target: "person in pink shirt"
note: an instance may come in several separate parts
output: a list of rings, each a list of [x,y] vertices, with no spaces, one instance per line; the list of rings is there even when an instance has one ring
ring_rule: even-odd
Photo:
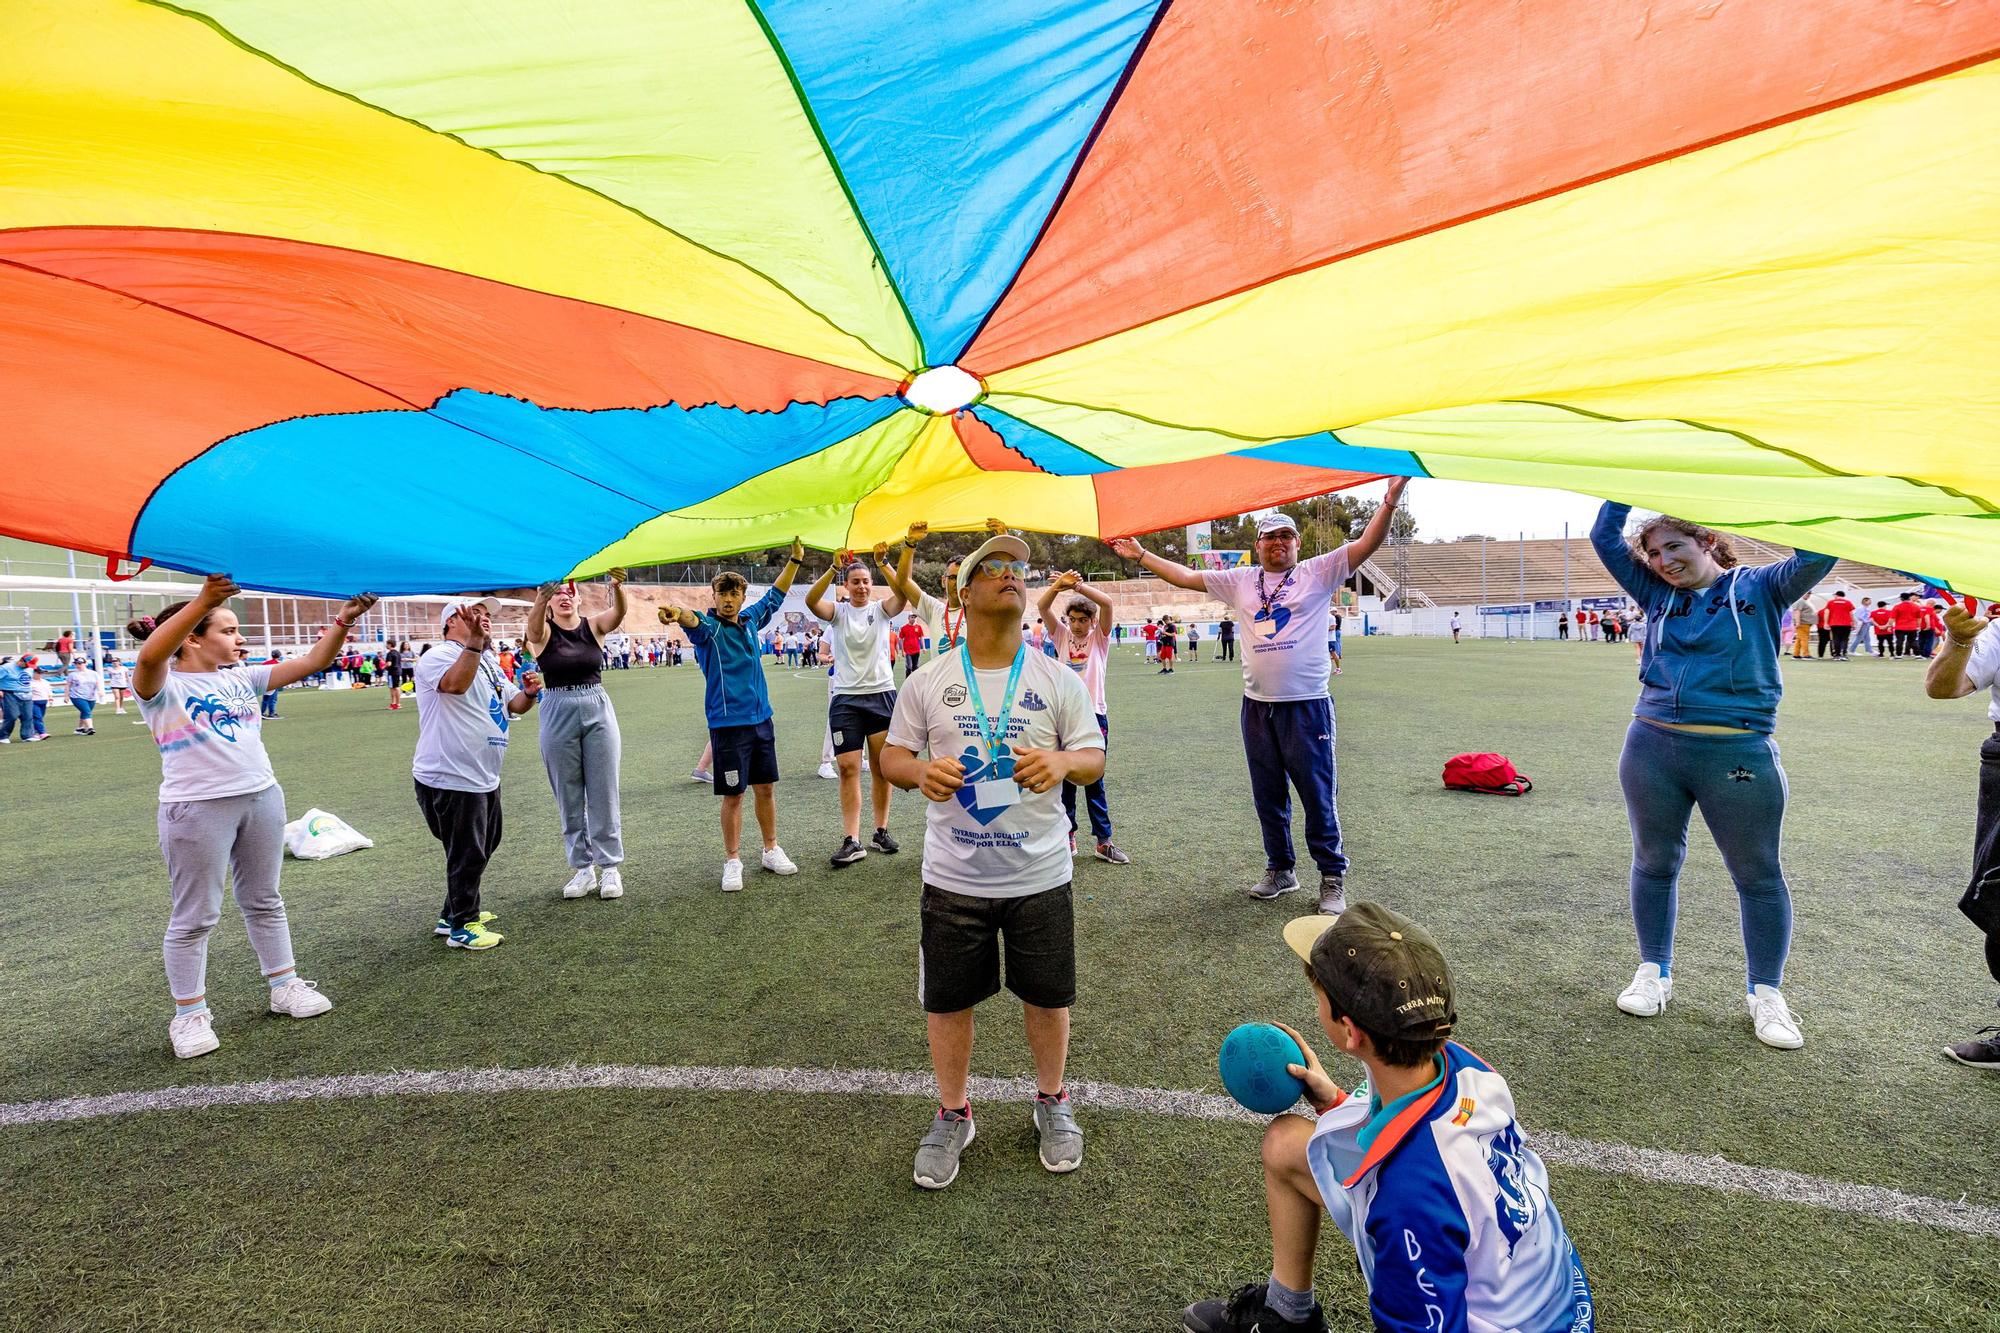
[[[1037,613],[1048,627],[1056,660],[1077,673],[1090,699],[1108,747],[1108,713],[1105,683],[1115,613],[1109,596],[1086,582],[1074,569],[1055,577],[1041,597]],[[1114,844],[1104,781],[1101,775],[1085,788],[1085,797],[1097,858],[1115,865],[1128,865],[1131,858]],[[1075,783],[1063,783],[1063,802],[1069,818],[1071,851],[1075,853],[1077,824]],[[1057,596],[1065,591],[1080,594],[1068,603],[1059,619],[1051,615]]]

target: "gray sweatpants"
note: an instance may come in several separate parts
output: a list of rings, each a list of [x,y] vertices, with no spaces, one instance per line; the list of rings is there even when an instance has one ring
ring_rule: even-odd
[[[539,729],[541,752],[556,801],[570,865],[574,868],[619,865],[623,860],[619,799],[620,732],[612,705],[601,685],[544,689]]]
[[[163,949],[166,974],[175,999],[191,1000],[204,994],[209,935],[220,919],[226,871],[262,971],[268,976],[294,965],[287,915],[279,891],[285,809],[282,789],[275,784],[259,792],[235,797],[162,803],[158,817],[159,836],[171,884],[171,914]]]

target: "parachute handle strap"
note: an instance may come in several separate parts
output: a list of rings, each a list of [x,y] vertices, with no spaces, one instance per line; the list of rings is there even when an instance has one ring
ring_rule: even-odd
[[[142,558],[138,560],[137,567],[129,573],[121,573],[119,569],[121,563],[132,558],[128,555],[123,556],[111,555],[106,557],[106,577],[113,582],[125,582],[135,578],[152,566],[153,562],[150,558]]]

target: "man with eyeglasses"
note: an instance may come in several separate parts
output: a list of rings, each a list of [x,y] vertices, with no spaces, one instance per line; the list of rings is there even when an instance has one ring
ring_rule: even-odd
[[[1408,482],[1396,477],[1362,534],[1333,551],[1300,561],[1298,525],[1289,515],[1277,510],[1259,520],[1255,544],[1256,564],[1242,569],[1195,571],[1145,550],[1131,537],[1112,540],[1113,551],[1177,587],[1206,592],[1242,614],[1244,694],[1239,718],[1267,862],[1263,876],[1246,892],[1265,902],[1300,888],[1291,829],[1291,787],[1298,791],[1309,850],[1321,873],[1319,911],[1336,916],[1345,910],[1344,880],[1348,867],[1336,810],[1335,717],[1329,691],[1331,660],[1322,645],[1334,597],[1355,568],[1371,557],[1388,535],[1392,515]]]
[[[965,614],[963,642],[913,672],[899,694],[878,764],[891,783],[929,799],[923,858],[919,987],[941,1104],[916,1154],[914,1180],[925,1189],[942,1189],[953,1181],[975,1129],[967,1095],[975,1005],[993,995],[1004,985],[1020,999],[1038,1087],[1033,1107],[1041,1163],[1052,1173],[1080,1167],[1084,1144],[1063,1082],[1076,980],[1069,824],[1058,792],[1065,781],[1088,785],[1104,773],[1104,743],[1090,699],[1077,675],[1042,653],[1029,651],[1022,635],[1028,548],[1018,537],[1002,534],[991,537],[961,564],[957,583]]]

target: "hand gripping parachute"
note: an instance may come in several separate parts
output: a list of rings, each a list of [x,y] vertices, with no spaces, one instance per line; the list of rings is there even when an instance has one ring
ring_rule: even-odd
[[[805,540],[825,548],[891,539],[911,520],[974,529],[991,513],[1041,529],[1103,536],[1142,531],[1401,474],[1568,488],[2000,594],[2000,11],[1992,4],[1572,0],[1283,4],[1236,0],[320,0],[10,0],[0,11],[0,531],[301,592],[491,588]]]

